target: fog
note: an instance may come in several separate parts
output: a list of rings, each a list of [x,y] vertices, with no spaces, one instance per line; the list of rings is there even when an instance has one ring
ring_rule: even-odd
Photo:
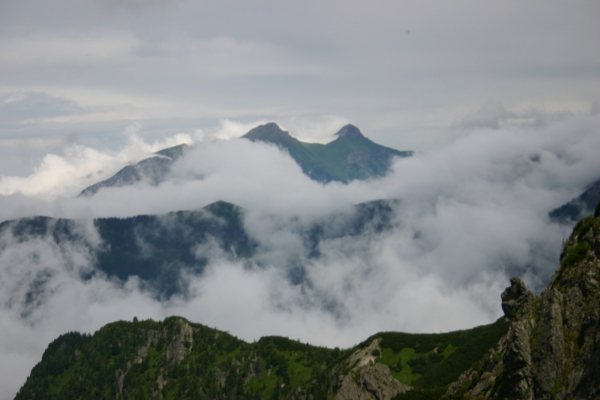
[[[548,212],[576,196],[599,177],[600,119],[592,114],[560,117],[541,126],[509,125],[495,129],[476,128],[445,147],[395,161],[389,174],[382,179],[322,185],[309,179],[286,153],[271,145],[235,138],[225,124],[215,135],[181,134],[148,144],[141,136],[140,126],[132,125],[125,131],[128,143],[113,152],[71,144],[60,154],[49,154],[29,176],[1,176],[0,220],[7,220],[36,215],[74,219],[83,240],[58,244],[49,238],[37,237],[18,241],[7,231],[0,239],[0,318],[3,328],[0,338],[0,398],[12,398],[50,341],[69,330],[93,332],[108,322],[135,317],[160,319],[173,314],[226,331],[251,342],[265,335],[282,335],[320,345],[348,347],[379,331],[436,332],[461,329],[492,322],[502,315],[499,296],[511,276],[520,275],[533,290],[540,292],[557,266],[561,242],[572,228],[549,221]],[[94,248],[103,244],[91,221],[98,217],[152,214],[197,209],[220,199],[243,207],[245,231],[260,244],[254,257],[245,261],[227,256],[212,242],[194,250],[210,258],[203,275],[184,275],[190,287],[188,294],[160,300],[135,276],[123,284],[100,273],[87,281],[81,277],[94,268]],[[174,164],[168,180],[155,187],[142,184],[127,187],[102,189],[92,198],[75,198],[85,186],[105,178],[129,162],[136,162],[162,147],[193,141],[193,148]],[[378,199],[399,199],[392,203],[391,229],[380,231],[368,228],[359,235],[334,235],[322,239],[319,258],[308,258],[303,250],[302,233],[316,223],[323,223],[331,230],[342,229],[345,216],[351,214],[355,204]],[[299,265],[303,268],[303,279],[295,281],[289,277]]]

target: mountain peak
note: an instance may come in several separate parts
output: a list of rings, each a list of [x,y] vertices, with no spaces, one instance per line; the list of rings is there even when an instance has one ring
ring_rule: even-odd
[[[364,137],[360,130],[355,126],[351,124],[347,124],[338,131],[335,135],[335,136],[342,137],[359,137],[364,138]]]
[[[243,136],[241,137],[255,141],[253,140],[270,141],[279,141],[277,140],[292,138],[287,131],[283,131],[275,122],[271,122],[266,124],[255,127]]]

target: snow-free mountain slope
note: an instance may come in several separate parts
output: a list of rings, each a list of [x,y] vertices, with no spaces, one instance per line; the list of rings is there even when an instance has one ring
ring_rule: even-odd
[[[375,179],[382,177],[388,172],[394,157],[410,157],[413,151],[400,151],[376,144],[367,138],[354,125],[346,125],[335,134],[335,139],[327,144],[301,142],[279,127],[276,123],[268,123],[252,129],[241,138],[249,140],[274,144],[288,153],[311,179],[323,183],[334,181],[345,183],[355,180]],[[191,148],[187,145],[184,144],[159,151],[155,156],[143,160],[134,165],[126,166],[110,178],[90,186],[82,191],[79,196],[91,197],[104,187],[119,187],[141,183],[156,186],[168,179],[172,164]]]
[[[550,212],[550,217],[555,220],[573,223],[581,218],[591,215],[594,211],[594,207],[600,200],[600,179],[590,186],[579,196],[558,208]]]
[[[242,137],[254,141],[261,141],[274,144],[287,151],[301,167],[304,173],[314,180],[324,183],[335,181],[347,183],[353,180],[362,180],[382,177],[387,173],[394,157],[407,157],[412,155],[413,151],[400,151],[376,144],[364,136],[356,126],[346,125],[335,134],[336,139],[326,144],[301,142],[284,131],[274,122],[256,127]]]
[[[504,321],[500,318],[496,323],[467,330],[436,334],[412,334],[389,332],[378,333],[356,346],[344,350],[312,346],[298,341],[276,336],[264,337],[251,344],[226,333],[175,316],[160,322],[149,320],[128,322],[120,321],[105,326],[91,336],[73,332],[63,335],[51,343],[15,399],[65,399],[69,398],[164,399],[337,399],[388,400],[417,388],[438,392],[436,388],[454,380],[495,343],[504,331]]]
[[[110,178],[90,186],[83,190],[79,195],[87,197],[92,196],[98,192],[101,188],[108,187],[118,187],[131,185],[142,182],[155,186],[164,181],[174,161],[181,157],[190,147],[186,144],[182,144],[174,147],[164,149],[155,153],[156,155],[141,161],[134,165],[130,165],[123,168]]]

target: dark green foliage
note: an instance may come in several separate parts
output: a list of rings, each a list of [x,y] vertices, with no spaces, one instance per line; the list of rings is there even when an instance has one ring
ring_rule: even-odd
[[[120,321],[105,326],[92,336],[70,333],[61,336],[49,345],[39,364],[34,367],[29,378],[15,399],[115,399],[142,399],[157,398],[160,392],[164,399],[265,399],[288,398],[298,389],[315,399],[329,399],[339,384],[338,374],[348,373],[343,363],[357,348],[343,350],[313,346],[279,336],[265,337],[251,345],[229,334],[197,324],[191,324],[178,317],[171,317],[162,322],[155,322],[150,320],[129,322]],[[503,327],[503,321],[473,330],[436,335],[412,335],[388,332],[374,336],[384,338],[387,344],[398,348],[402,343],[421,344],[423,350],[451,339],[462,346],[445,359],[441,354],[429,352],[425,357],[429,363],[422,377],[430,376],[432,371],[449,362],[456,353],[468,358],[468,363],[453,362],[452,367],[463,369],[445,373],[458,376],[474,361],[478,361],[480,350],[471,348],[486,346],[493,331]],[[428,399],[442,391],[430,384],[401,399]],[[172,357],[183,349],[185,355],[181,360]],[[190,338],[183,340],[183,331],[192,332]],[[164,382],[161,389],[158,382]]]
[[[282,130],[274,123],[270,123],[254,128],[242,137],[255,141],[261,141],[274,144],[286,150],[290,155],[300,166],[305,174],[314,180],[325,183],[332,181],[348,182],[357,179],[361,180],[380,177],[387,173],[393,157],[407,157],[412,155],[413,151],[400,151],[379,145],[364,137],[357,128],[351,125],[346,125],[336,134],[337,138],[328,144],[309,143],[301,142]]]
[[[457,379],[461,373],[471,367],[472,363],[480,360],[486,353],[491,348],[497,343],[505,332],[505,318],[501,318],[493,324],[477,327],[467,331],[458,331],[464,333],[456,338],[456,344],[451,342],[458,349],[447,358],[436,364],[414,383],[417,385],[426,388],[431,388],[448,385]]]
[[[390,349],[394,353],[399,353],[404,349],[414,349],[417,354],[407,363],[412,369],[412,374],[421,374],[421,376],[413,382],[406,382],[422,388],[433,388],[447,385],[457,379],[459,375],[470,367],[472,363],[481,359],[488,350],[494,346],[505,332],[505,321],[502,317],[493,324],[477,327],[472,329],[438,334],[413,334],[390,332],[379,333],[358,346],[367,346],[375,336],[382,339],[380,345],[382,349]],[[402,371],[402,366],[398,363],[389,366],[392,370],[398,372]],[[443,356],[443,352],[450,345],[456,349],[447,356]]]
[[[412,359],[408,362],[412,369],[412,373],[424,374],[430,370],[433,366],[444,360],[444,356],[436,352],[432,352],[432,353],[419,357]]]
[[[575,226],[569,239],[563,242],[563,246],[560,266],[552,282],[553,287],[559,287],[583,281],[582,273],[586,267],[582,262],[589,256],[600,257],[600,244],[595,240],[591,240],[600,230],[600,218],[594,216],[590,216],[580,220]]]
[[[73,364],[77,362],[79,356],[78,352],[88,344],[93,338],[89,335],[81,334],[77,332],[70,332],[51,342],[42,357],[42,361],[32,369],[30,377],[40,377],[37,379],[28,379],[26,383],[18,394],[15,399],[23,399],[31,397],[21,395],[24,391],[28,393],[34,393],[38,396],[32,398],[52,398],[51,396],[46,397],[46,393],[62,387],[65,382],[58,379],[51,379],[54,377],[60,377],[66,375]]]
[[[31,376],[18,394],[16,399],[114,398],[118,387],[118,375],[123,373],[121,398],[135,399],[152,397],[152,392],[158,390],[157,379],[161,376],[168,383],[161,389],[165,399],[193,398],[259,398],[286,397],[290,392],[291,386],[303,370],[307,371],[301,383],[305,383],[328,370],[326,361],[331,361],[334,350],[307,345],[281,337],[268,337],[252,345],[242,341],[229,334],[196,324],[190,324],[193,328],[193,340],[184,342],[187,356],[179,363],[167,357],[186,321],[173,317],[161,323],[152,321],[118,322],[105,326],[92,337],[73,333],[62,336],[50,344],[41,361],[32,371]],[[318,378],[311,384],[311,391],[323,391],[318,382],[328,383],[328,379]],[[135,361],[141,347],[147,349],[146,356],[141,360]],[[340,354],[339,348],[335,353]]]
[[[563,258],[561,262],[562,266],[567,267],[573,266],[584,260],[590,248],[589,243],[585,242],[580,242],[570,248],[566,254]]]

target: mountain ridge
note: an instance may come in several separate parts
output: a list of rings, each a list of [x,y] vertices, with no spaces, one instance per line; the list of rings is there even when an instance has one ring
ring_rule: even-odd
[[[334,181],[345,183],[355,180],[363,180],[383,177],[388,171],[394,157],[409,157],[413,155],[413,151],[401,151],[376,144],[362,134],[358,128],[350,124],[343,127],[335,134],[336,139],[326,144],[301,142],[284,131],[275,123],[269,123],[255,127],[241,138],[253,141],[260,141],[274,144],[288,152],[293,159],[299,164],[305,174],[312,179],[322,183],[327,183]]]
[[[333,135],[336,139],[326,144],[301,142],[282,129],[274,121],[253,128],[240,138],[248,140],[274,144],[286,151],[310,178],[321,183],[336,181],[347,183],[354,180],[362,180],[382,177],[388,172],[393,157],[409,157],[413,155],[413,151],[400,151],[376,144],[364,136],[356,126],[348,124]],[[172,164],[191,149],[186,143],[156,152],[154,156],[145,159],[133,165],[128,165],[109,178],[87,187],[81,191],[78,197],[91,197],[101,189],[107,187],[121,187],[143,182],[156,187],[168,177]]]
[[[92,335],[71,332],[61,336],[52,342],[15,398],[20,399],[114,398],[119,399],[154,398],[159,399],[246,398],[337,399],[367,399],[390,400],[401,394],[410,392],[421,379],[426,387],[433,387],[425,378],[430,376],[458,375],[453,369],[454,363],[467,366],[486,351],[485,345],[498,339],[504,329],[504,320],[471,329],[438,334],[411,334],[391,332],[377,333],[358,345],[345,349],[320,347],[279,336],[265,336],[251,344],[225,332],[173,316],[159,322],[148,320],[119,321],[106,325]]]
[[[58,246],[76,244],[90,253],[94,262],[89,278],[98,272],[123,283],[133,276],[137,276],[146,287],[155,291],[160,298],[168,298],[174,294],[187,295],[187,286],[181,276],[185,273],[201,276],[210,259],[210,255],[218,254],[232,261],[252,261],[261,266],[261,260],[254,257],[262,248],[261,239],[251,235],[244,226],[246,210],[234,204],[223,201],[218,201],[198,209],[176,211],[163,214],[139,215],[121,218],[112,217],[89,220],[64,219],[39,216],[0,222],[0,240],[10,236],[19,242],[41,239],[47,240]],[[336,212],[302,228],[302,260],[307,263],[321,256],[321,248],[324,242],[345,236],[375,235],[393,229],[395,223],[393,217],[398,200],[376,200],[355,205],[349,212]],[[277,266],[287,271],[287,278],[294,284],[300,284],[306,279],[305,265],[294,257]],[[102,244],[98,245],[81,233],[80,223],[89,223]],[[35,290],[28,296],[35,300]],[[0,253],[4,249],[0,241]],[[36,251],[30,250],[33,257]]]
[[[140,182],[144,181],[155,187],[162,182],[168,174],[173,163],[184,154],[191,147],[186,144],[181,144],[176,146],[157,151],[154,156],[144,159],[133,165],[129,165],[123,168],[111,177],[85,188],[77,197],[89,197],[94,195],[101,189],[105,187],[118,187],[131,185]]]

